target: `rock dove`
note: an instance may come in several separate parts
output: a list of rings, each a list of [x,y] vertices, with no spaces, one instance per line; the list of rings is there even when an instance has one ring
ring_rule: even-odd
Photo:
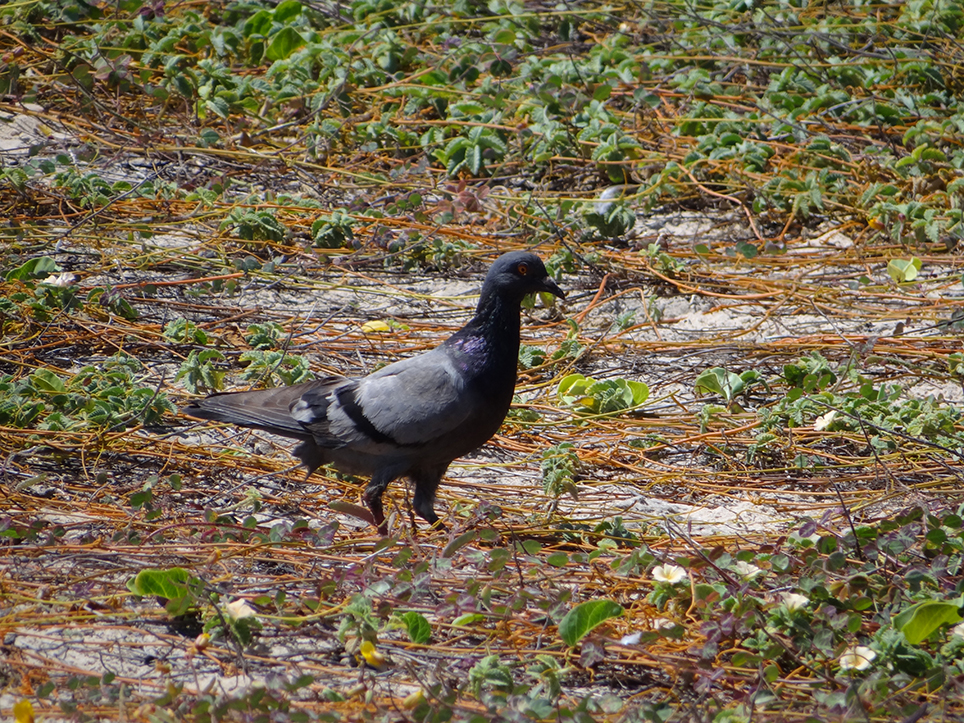
[[[565,294],[549,276],[540,257],[528,252],[509,252],[499,257],[487,272],[474,318],[441,345],[425,353],[387,365],[368,376],[354,380],[332,376],[287,387],[211,395],[183,409],[190,416],[241,425],[300,440],[293,453],[308,469],[308,477],[322,464],[331,463],[341,472],[371,476],[363,497],[382,536],[388,534],[381,497],[391,481],[406,475],[415,483],[413,506],[418,515],[433,525],[443,528],[433,507],[437,488],[451,461],[480,447],[496,433],[509,409],[515,388],[520,340],[520,304],[528,293],[545,292],[564,298]]]

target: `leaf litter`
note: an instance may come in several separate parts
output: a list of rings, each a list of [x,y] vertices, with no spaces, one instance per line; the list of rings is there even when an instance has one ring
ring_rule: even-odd
[[[742,204],[729,204],[703,180],[689,188],[705,200],[635,211],[635,228],[617,240],[548,238],[535,248],[546,258],[573,255],[560,277],[571,297],[560,308],[535,307],[524,321],[524,340],[549,361],[520,371],[519,404],[493,442],[453,466],[439,493],[450,533],[415,528],[404,483],[389,490],[394,540],[386,544],[358,519],[331,507],[359,502],[359,485],[332,472],[304,481],[281,441],[256,432],[198,426],[170,415],[144,426],[145,405],[98,420],[107,408],[55,389],[35,390],[50,408],[73,409],[63,420],[0,428],[3,534],[3,711],[31,696],[46,719],[204,717],[201,702],[359,719],[396,715],[416,693],[462,720],[491,711],[493,689],[534,703],[539,696],[511,688],[514,672],[557,701],[593,700],[595,719],[616,719],[668,699],[701,720],[767,686],[798,716],[812,706],[812,685],[848,690],[846,676],[800,661],[783,636],[784,654],[753,657],[747,643],[709,625],[713,591],[697,590],[696,576],[735,583],[751,560],[776,575],[785,556],[818,554],[832,570],[840,550],[789,542],[821,533],[859,559],[870,527],[926,512],[949,526],[960,497],[960,421],[940,433],[885,416],[886,388],[900,384],[899,402],[933,399],[938,410],[964,406],[957,316],[963,295],[960,257],[933,244],[914,249],[921,275],[900,285],[888,269],[908,248],[869,240],[868,228],[840,219],[763,236]],[[5,270],[42,256],[76,277],[77,303],[46,278],[6,279],[2,372],[17,381],[41,369],[67,380],[122,354],[136,363],[109,379],[122,391],[127,383],[182,404],[189,392],[174,377],[198,345],[218,349],[228,388],[244,386],[239,361],[251,324],[280,323],[284,355],[303,355],[316,373],[357,375],[436,345],[469,317],[486,263],[499,252],[527,245],[509,219],[521,196],[504,187],[473,201],[466,186],[425,195],[431,204],[463,203],[459,223],[429,225],[402,212],[375,220],[356,215],[358,248],[315,249],[308,243],[318,207],[247,198],[207,209],[196,201],[122,196],[91,209],[52,184],[34,183],[2,197],[31,234],[4,236]],[[91,145],[112,153],[90,164],[104,179],[132,184],[172,178],[245,176],[246,190],[266,198],[301,190],[327,208],[349,207],[372,192],[346,174],[283,162],[247,148],[220,154],[157,144],[148,154],[113,145],[101,127],[34,105],[2,105],[4,163],[25,162],[33,145],[81,156]],[[639,407],[618,414],[576,415],[555,394],[561,380],[574,374],[646,383],[650,397]],[[130,594],[127,583],[142,570],[186,568],[204,584],[194,610],[173,616],[159,600]],[[828,394],[816,408],[780,407],[788,366],[822,358],[835,378],[808,391]],[[568,610],[593,600],[614,600],[625,613],[591,632],[565,630],[581,647],[561,644],[557,627]],[[251,601],[263,626],[247,648],[229,634],[205,641],[232,600]],[[283,239],[239,237],[223,220],[228,210],[277,212],[291,233]],[[558,497],[544,492],[539,475],[544,452],[570,442],[577,458],[571,482]],[[647,572],[656,561],[685,562],[695,590],[683,608]],[[695,392],[696,377],[712,368],[737,375],[746,389],[730,399]],[[415,230],[433,251],[409,255],[377,241]],[[207,344],[170,340],[164,329],[184,319],[205,333]],[[833,581],[839,609],[860,598],[859,574]],[[419,642],[394,613],[417,613],[430,623],[431,638]],[[933,685],[919,695],[955,716],[960,706]],[[781,253],[749,256],[733,249],[771,239]],[[869,384],[862,406],[843,407],[844,393]],[[766,409],[780,418],[767,429]]]

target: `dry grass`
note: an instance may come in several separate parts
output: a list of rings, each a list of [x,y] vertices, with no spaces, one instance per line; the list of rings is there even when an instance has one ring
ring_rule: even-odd
[[[617,719],[665,702],[680,720],[710,720],[767,687],[776,702],[758,714],[776,720],[807,720],[815,689],[854,694],[856,684],[827,658],[787,648],[765,685],[763,667],[731,663],[744,641],[707,631],[720,612],[698,594],[698,586],[739,582],[718,561],[723,554],[763,562],[792,550],[786,535],[809,519],[835,540],[915,507],[943,516],[961,503],[961,424],[941,442],[901,429],[887,431],[893,448],[874,445],[878,421],[865,419],[849,431],[780,425],[754,454],[765,415],[787,395],[783,368],[810,354],[821,354],[838,375],[832,389],[852,393],[863,380],[902,387],[900,403],[934,397],[943,410],[964,405],[960,370],[955,370],[964,260],[938,243],[894,244],[851,208],[830,210],[820,222],[793,214],[758,214],[724,182],[722,165],[685,180],[676,203],[639,216],[635,231],[615,240],[588,239],[563,217],[549,234],[540,207],[598,195],[600,166],[561,156],[532,193],[508,182],[527,170],[508,161],[501,169],[506,185],[454,185],[438,168],[412,169],[383,148],[311,158],[298,124],[256,129],[213,122],[227,141],[217,148],[195,144],[198,120],[174,101],[145,109],[138,95],[68,81],[55,64],[60,38],[30,45],[4,32],[0,52],[19,53],[22,77],[37,74],[35,103],[1,102],[7,170],[27,163],[29,146],[90,159],[84,170],[134,188],[98,201],[90,189],[77,195],[63,179],[0,184],[4,270],[44,256],[75,276],[76,307],[35,312],[37,280],[6,278],[0,293],[14,305],[1,311],[0,371],[15,381],[45,369],[64,379],[121,354],[137,360],[136,384],[179,405],[190,397],[176,371],[202,345],[223,352],[228,388],[242,387],[240,356],[249,324],[280,323],[286,354],[304,356],[316,373],[356,375],[435,346],[469,317],[486,263],[503,251],[529,247],[558,262],[569,297],[561,307],[533,310],[524,321],[524,342],[552,354],[574,340],[583,351],[520,372],[518,409],[538,411],[537,421],[512,416],[486,448],[454,465],[439,495],[449,533],[413,527],[405,484],[395,483],[386,498],[392,512],[390,541],[334,507],[359,501],[359,486],[328,471],[305,482],[280,441],[258,433],[196,424],[171,413],[145,427],[136,412],[107,427],[84,422],[69,430],[0,426],[0,519],[2,526],[0,708],[27,698],[47,720],[203,720],[205,695],[260,711],[249,686],[266,683],[278,719],[299,712],[347,719],[408,720],[405,697],[419,689],[459,720],[494,714],[463,686],[474,663],[493,654],[521,675],[542,655],[568,667],[560,701],[603,701],[594,719]],[[569,373],[644,381],[651,397],[640,410],[587,421],[560,405],[554,390]],[[133,597],[125,584],[144,569],[186,567],[218,596],[193,617],[172,619],[154,599]],[[605,597],[625,610],[579,650],[561,644],[555,625],[574,604]],[[198,643],[203,624],[234,598],[253,602],[264,628],[248,648],[227,637]],[[656,163],[682,159],[697,140],[675,132],[669,95],[636,136]],[[714,366],[767,379],[728,405],[693,392],[696,377]],[[572,495],[551,496],[541,485],[542,454],[562,442],[573,443],[579,462]],[[687,562],[693,592],[686,605],[656,604],[650,570],[654,561]],[[349,208],[356,242],[334,250],[311,246],[311,224],[334,208]],[[962,710],[951,685],[896,692],[880,709],[893,713],[922,700],[952,720]],[[248,211],[273,213],[288,232],[281,239],[241,238],[229,215]],[[399,611],[417,611],[432,623],[431,642],[415,644],[391,616]],[[208,344],[173,343],[162,331],[183,318],[204,331]],[[920,258],[922,274],[913,284],[896,284],[886,272],[889,261]],[[682,629],[634,644],[619,640],[666,617]],[[159,187],[226,190],[212,197],[135,193],[147,181]],[[421,213],[385,209],[416,187],[425,195]],[[385,666],[366,665],[358,645],[375,632]],[[781,250],[750,259],[731,251],[739,241]],[[868,612],[847,640],[873,636],[881,624]],[[856,152],[869,139],[842,124],[840,141]],[[763,611],[786,587],[753,587]],[[776,167],[796,163],[793,151],[774,142]],[[834,581],[843,607],[853,582],[844,571]],[[311,681],[291,692],[277,685],[281,677]],[[901,567],[890,558],[877,573],[898,578]],[[633,545],[644,545],[651,557],[632,564]],[[853,706],[823,707],[843,721]],[[481,616],[463,625],[453,622],[471,611]],[[635,539],[620,539],[614,517]],[[852,183],[867,184],[854,162]],[[418,244],[392,246],[417,232]],[[345,124],[370,121],[358,110]],[[137,312],[125,319],[121,299]],[[317,116],[338,118],[326,105]]]

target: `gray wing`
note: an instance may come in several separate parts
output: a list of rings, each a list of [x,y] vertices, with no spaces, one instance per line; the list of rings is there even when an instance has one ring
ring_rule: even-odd
[[[338,386],[331,394],[327,411],[328,433],[350,444],[367,441],[404,447],[426,445],[462,424],[474,413],[473,395],[467,391],[464,373],[442,347],[427,353],[392,364],[363,379]]]

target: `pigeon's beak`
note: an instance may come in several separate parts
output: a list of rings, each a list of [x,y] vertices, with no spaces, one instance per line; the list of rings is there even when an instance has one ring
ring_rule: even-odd
[[[538,291],[549,293],[560,298],[565,298],[566,294],[552,279],[547,276],[541,281],[542,288]]]

